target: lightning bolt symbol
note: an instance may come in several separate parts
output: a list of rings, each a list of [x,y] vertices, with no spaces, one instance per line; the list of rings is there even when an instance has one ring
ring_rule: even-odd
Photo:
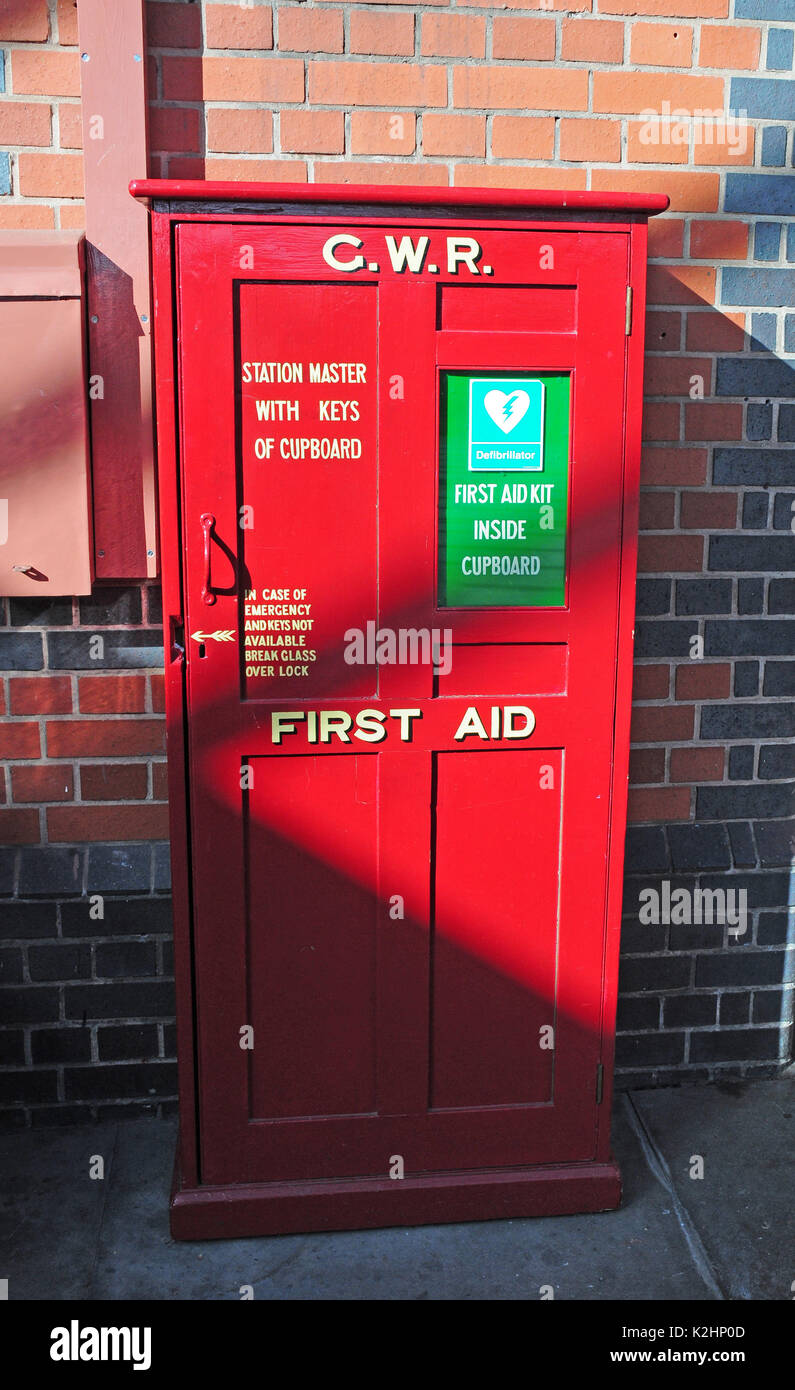
[[[517,401],[518,397],[518,393],[514,392],[506,399],[503,411],[506,421],[506,422],[510,420],[514,409],[514,405]]]

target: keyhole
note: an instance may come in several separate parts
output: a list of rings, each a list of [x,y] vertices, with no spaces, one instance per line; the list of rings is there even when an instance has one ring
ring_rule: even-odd
[[[200,658],[206,658],[206,645],[204,642],[200,642],[198,648],[198,654]]]

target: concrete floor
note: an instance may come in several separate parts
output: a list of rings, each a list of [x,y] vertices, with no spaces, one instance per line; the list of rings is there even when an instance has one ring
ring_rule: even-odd
[[[556,1300],[791,1300],[795,1266],[791,1250],[795,1167],[792,1159],[795,1076],[774,1081],[638,1092],[621,1097],[616,1104],[614,1146],[624,1173],[624,1201],[618,1212],[597,1215],[178,1244],[169,1237],[167,1207],[175,1139],[175,1122],[148,1120],[10,1135],[0,1143],[0,1288],[7,1277],[10,1300],[64,1299],[239,1300],[241,1285],[253,1285],[255,1298],[271,1300],[538,1300],[540,1286],[552,1284]],[[105,1158],[105,1180],[89,1179],[89,1160],[97,1153]],[[704,1157],[704,1178],[689,1177],[692,1155]]]

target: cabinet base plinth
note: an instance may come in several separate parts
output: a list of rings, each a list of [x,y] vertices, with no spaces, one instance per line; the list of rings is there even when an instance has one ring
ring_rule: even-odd
[[[355,1179],[189,1187],[182,1184],[178,1160],[170,1206],[171,1234],[180,1241],[247,1237],[278,1234],[420,1225],[597,1212],[616,1209],[621,1199],[621,1178],[618,1165],[611,1159],[603,1163],[589,1162],[461,1173],[455,1172],[400,1179]]]

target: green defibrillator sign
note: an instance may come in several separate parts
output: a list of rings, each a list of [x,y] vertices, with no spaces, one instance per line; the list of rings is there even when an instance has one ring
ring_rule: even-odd
[[[544,607],[565,605],[570,416],[570,377],[568,373],[466,373],[442,372],[441,389],[439,519],[439,604],[444,607]]]
[[[469,378],[469,395],[468,468],[473,471],[510,470],[541,471],[543,463],[544,382],[539,379]]]

